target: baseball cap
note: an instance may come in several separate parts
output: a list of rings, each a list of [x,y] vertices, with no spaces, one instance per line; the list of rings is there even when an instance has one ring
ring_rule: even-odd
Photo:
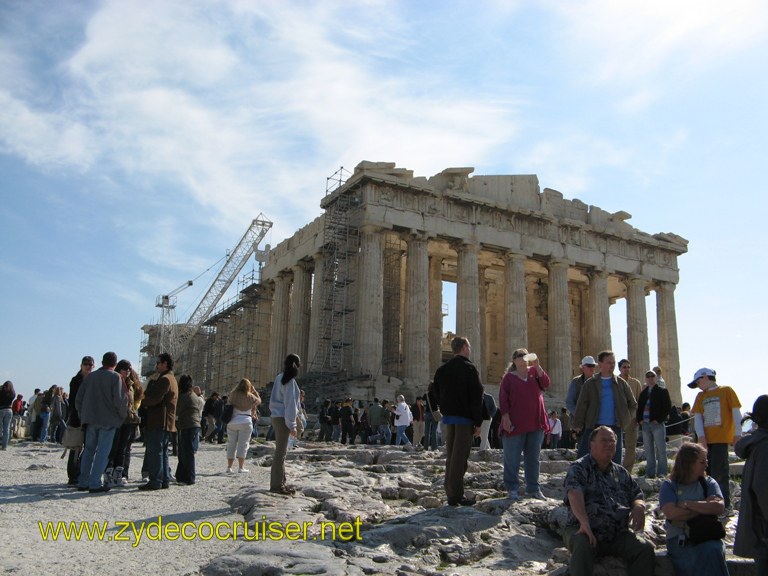
[[[697,388],[697,382],[701,377],[708,376],[715,377],[717,373],[713,370],[708,368],[700,368],[695,374],[692,382],[688,384],[688,387],[692,389]]]
[[[645,377],[655,377],[657,376],[655,372],[653,370],[649,370],[645,373]]]
[[[582,359],[581,364],[583,366],[585,365],[590,366],[595,366],[596,364],[594,357],[590,356],[586,356]]]

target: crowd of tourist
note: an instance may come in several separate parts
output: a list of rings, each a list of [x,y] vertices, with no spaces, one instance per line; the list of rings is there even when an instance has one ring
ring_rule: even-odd
[[[498,401],[484,390],[467,338],[457,337],[450,343],[454,356],[437,370],[428,389],[410,405],[400,393],[392,404],[386,398],[356,407],[351,397],[320,402],[315,427],[317,441],[328,442],[404,445],[406,449],[445,450],[444,488],[449,506],[472,506],[476,501],[464,494],[464,476],[472,447],[503,449],[503,482],[512,503],[525,497],[546,500],[539,481],[541,448],[575,448],[578,458],[570,465],[564,481],[568,520],[563,539],[571,553],[570,575],[592,574],[595,558],[607,554],[626,559],[628,574],[654,574],[654,546],[642,537],[646,514],[645,500],[634,475],[637,439],[641,435],[645,456],[645,479],[660,479],[659,507],[665,518],[667,553],[678,575],[727,575],[722,522],[731,512],[728,453],[731,445],[745,462],[735,552],[754,559],[760,575],[768,573],[768,490],[758,479],[768,474],[768,396],[759,396],[752,411],[742,419],[740,401],[732,387],[718,385],[715,370],[700,368],[688,386],[699,391],[693,406],[673,406],[658,366],[644,372],[644,384],[630,376],[631,365],[626,359],[618,362],[610,349],[582,358],[580,373],[570,381],[564,408],[546,410],[544,394],[552,383],[537,356],[522,348],[515,351],[500,384]],[[250,380],[242,379],[225,397],[214,391],[207,400],[188,374],[175,378],[171,355],[159,354],[155,371],[145,385],[129,362],[108,351],[96,370],[92,356],[84,356],[68,392],[57,386],[35,393],[27,403],[8,380],[0,388],[0,428],[4,451],[24,420],[31,440],[63,443],[71,448],[67,468],[70,485],[82,491],[102,493],[127,484],[133,442],[145,442],[140,490],[168,489],[173,481],[180,485],[196,484],[195,454],[201,441],[226,443],[226,472],[248,473],[245,463],[249,444],[259,432],[261,397]],[[298,446],[309,425],[304,393],[297,381],[302,359],[290,353],[270,388],[268,438],[275,441],[269,490],[289,497],[297,490],[287,482],[285,461],[288,449]],[[680,445],[670,472],[667,460],[668,440],[686,438]],[[82,447],[73,447],[66,435],[81,432]],[[752,419],[755,429],[742,438],[741,423]],[[170,472],[169,451],[179,457],[174,475]]]

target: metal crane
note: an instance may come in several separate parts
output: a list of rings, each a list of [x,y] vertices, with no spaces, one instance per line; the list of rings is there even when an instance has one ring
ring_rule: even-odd
[[[253,221],[235,248],[227,255],[225,263],[188,320],[182,323],[177,323],[175,317],[176,295],[193,285],[193,280],[189,280],[167,294],[156,297],[156,306],[162,309],[160,324],[157,328],[155,345],[142,350],[156,355],[161,352],[169,352],[176,359],[180,360],[184,355],[193,337],[213,312],[217,305],[252,254],[257,253],[257,257],[265,258],[267,252],[258,250],[258,246],[272,227],[272,223],[262,213]]]

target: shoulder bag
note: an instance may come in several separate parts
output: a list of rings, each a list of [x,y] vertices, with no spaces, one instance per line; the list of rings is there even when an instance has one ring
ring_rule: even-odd
[[[722,524],[716,515],[708,514],[701,514],[686,521],[685,526],[685,531],[687,539],[690,543],[694,545],[711,540],[722,540],[725,536],[725,530]],[[705,479],[699,476],[699,480],[704,492],[704,498],[706,498],[708,493]]]
[[[429,400],[429,396],[428,392],[426,396],[427,398],[427,403],[433,418],[434,422],[438,422],[442,419],[442,414],[438,407],[437,409],[433,409]]]
[[[72,450],[78,450],[84,446],[84,431],[82,427],[67,426],[64,432],[62,440],[62,445],[66,448]]]

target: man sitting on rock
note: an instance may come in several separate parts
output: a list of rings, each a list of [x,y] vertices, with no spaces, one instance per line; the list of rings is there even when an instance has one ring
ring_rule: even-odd
[[[608,555],[622,557],[627,563],[629,576],[653,576],[655,567],[655,554],[653,545],[636,534],[643,530],[645,522],[645,505],[642,492],[627,470],[612,461],[617,447],[615,434],[609,427],[599,426],[594,429],[589,438],[590,453],[570,464],[565,481],[565,504],[569,507],[568,522],[563,534],[565,543],[571,553],[569,572],[572,576],[592,576],[595,557]]]

